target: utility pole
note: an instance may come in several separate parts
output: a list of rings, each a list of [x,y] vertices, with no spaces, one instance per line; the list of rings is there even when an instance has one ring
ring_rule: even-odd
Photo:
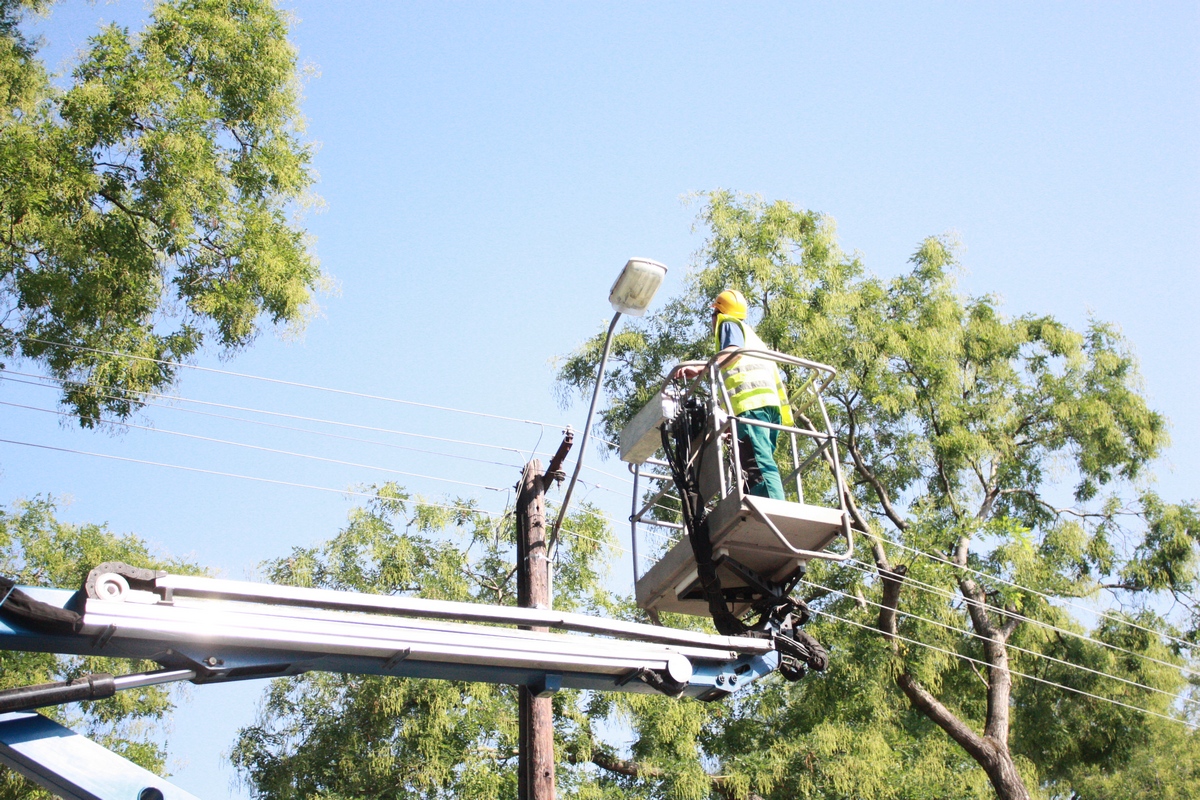
[[[517,502],[518,606],[547,608],[549,600],[545,529],[544,482],[540,461],[533,459],[525,467]],[[555,780],[552,703],[551,698],[526,686],[519,686],[519,723],[518,800],[555,800]],[[532,630],[545,631],[549,629],[536,627]]]
[[[542,473],[540,461],[534,458],[526,465],[521,480],[516,506],[517,532],[517,581],[519,606],[548,609],[550,605],[544,494],[547,483],[561,478],[561,465],[571,445],[573,434],[568,429],[546,475]],[[534,687],[519,686],[519,727],[518,800],[555,800],[554,737],[551,686]],[[538,632],[548,628],[533,627]]]

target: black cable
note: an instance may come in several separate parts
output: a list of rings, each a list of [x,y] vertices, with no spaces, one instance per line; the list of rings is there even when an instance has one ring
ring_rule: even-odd
[[[744,635],[750,628],[728,609],[722,591],[721,582],[712,558],[712,549],[708,521],[698,487],[685,466],[691,461],[691,427],[688,409],[685,403],[675,419],[663,424],[661,431],[662,442],[672,476],[679,490],[684,523],[697,565],[697,575],[713,621],[719,633],[732,636]],[[684,431],[672,430],[681,425]],[[671,439],[673,433],[675,442],[673,447]],[[678,451],[683,448],[682,458]]]

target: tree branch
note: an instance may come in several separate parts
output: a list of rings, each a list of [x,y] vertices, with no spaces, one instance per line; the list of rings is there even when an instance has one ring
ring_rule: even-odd
[[[1007,748],[1008,718],[1008,702],[1011,690],[1011,676],[1007,667],[1007,654],[1003,642],[990,638],[985,643],[988,659],[990,680],[984,681],[987,687],[988,713],[983,737],[979,735],[935,698],[913,677],[904,670],[896,676],[897,684],[917,710],[929,717],[982,766],[998,789],[1000,781],[1008,784],[1013,769]],[[883,581],[883,594],[878,622],[879,630],[893,642],[893,650],[899,652],[896,640],[896,612],[906,568],[902,564],[892,571],[880,573]],[[968,605],[974,622],[978,612],[989,629],[993,627],[983,611],[968,597]],[[969,587],[972,596],[982,593],[976,584]]]
[[[853,411],[847,407],[848,438],[844,443],[850,453],[858,471],[872,488],[879,499],[885,513],[897,528],[902,531],[908,528],[908,524],[895,509],[886,490],[877,476],[866,464],[863,456],[857,445],[856,428]]]
[[[949,478],[942,460],[935,455],[934,460],[944,491],[952,512],[956,518],[961,520],[962,513],[954,496]],[[932,399],[927,399],[925,404],[927,408],[929,421],[935,437],[939,437],[943,434]],[[903,370],[909,374],[913,380],[926,395],[928,395],[928,385],[920,378],[915,369],[908,361],[901,359]]]
[[[866,535],[870,536],[870,528],[866,519],[859,508],[853,495],[847,486],[844,494],[847,506],[857,530],[861,531]],[[812,420],[802,413],[797,413],[797,418],[810,430],[815,432],[816,428]],[[872,535],[873,546],[876,550],[877,562],[881,557],[886,564],[886,558],[878,541]],[[836,470],[833,457],[829,450],[823,451],[824,461]]]
[[[659,768],[620,758],[606,749],[596,746],[593,742],[590,753],[585,757],[577,752],[569,752],[567,756],[569,763],[576,764],[589,762],[607,771],[633,779],[661,779],[665,772]],[[709,775],[713,790],[727,800],[765,800],[753,790],[744,795],[737,793],[726,777],[718,775]]]
[[[1042,506],[1056,516],[1069,515],[1081,519],[1087,519],[1092,518],[1112,521],[1116,516],[1138,516],[1138,512],[1124,508],[1111,512],[1088,512],[1069,507],[1056,507],[1045,500],[1034,491],[1023,488],[1010,488],[996,490],[999,495],[1021,494],[1028,497],[1034,502]]]
[[[895,680],[915,708],[927,716],[977,761],[983,764],[992,760],[993,756],[992,750],[984,740],[935,698],[912,676],[902,672]]]
[[[1000,627],[999,631],[1005,643],[1008,641],[1012,634],[1023,620],[1018,616],[1016,609],[1010,606],[1006,606],[1005,610],[1007,617]]]

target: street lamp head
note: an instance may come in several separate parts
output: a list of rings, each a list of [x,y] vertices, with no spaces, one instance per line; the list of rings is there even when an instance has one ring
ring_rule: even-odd
[[[640,258],[633,258],[627,262],[611,289],[609,299],[614,310],[627,315],[638,317],[642,316],[665,278],[667,267],[656,261]]]

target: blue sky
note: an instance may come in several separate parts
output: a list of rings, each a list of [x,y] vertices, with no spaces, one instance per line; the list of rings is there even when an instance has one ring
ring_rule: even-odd
[[[184,373],[177,390],[185,397],[488,444],[483,448],[389,434],[389,443],[437,451],[440,455],[316,437],[150,407],[139,421],[161,432],[87,433],[64,427],[50,414],[4,409],[0,437],[335,488],[394,477],[428,496],[456,493],[499,511],[506,492],[291,458],[163,434],[175,430],[500,488],[514,483],[522,456],[502,448],[553,450],[562,424],[583,425],[583,404],[561,409],[554,398],[552,361],[606,324],[608,287],[628,256],[643,255],[668,263],[670,293],[701,242],[685,194],[718,188],[736,189],[826,212],[837,220],[843,246],[881,275],[897,274],[923,236],[950,232],[963,243],[964,289],[1003,296],[1009,313],[1050,313],[1079,326],[1091,315],[1119,324],[1141,357],[1147,394],[1171,420],[1174,445],[1156,471],[1168,499],[1199,498],[1200,374],[1194,355],[1200,342],[1200,7],[1193,3],[623,3],[295,3],[294,43],[313,70],[304,102],[326,209],[306,219],[324,268],[340,283],[299,342],[264,334],[253,348],[224,363],[210,353],[199,365],[549,423],[542,427],[201,373]],[[62,515],[75,521],[103,521],[237,577],[254,575],[254,564],[335,533],[354,500],[334,494],[6,446],[0,453],[0,502],[47,492],[74,498]],[[198,687],[175,722],[180,784],[203,796],[225,796],[230,773],[216,766],[255,702],[254,687]],[[102,18],[139,26],[142,2],[95,4],[63,0],[38,25],[50,63],[64,65]],[[628,502],[618,464],[598,461],[585,495],[622,519]],[[52,408],[51,392],[5,384],[0,399]]]

